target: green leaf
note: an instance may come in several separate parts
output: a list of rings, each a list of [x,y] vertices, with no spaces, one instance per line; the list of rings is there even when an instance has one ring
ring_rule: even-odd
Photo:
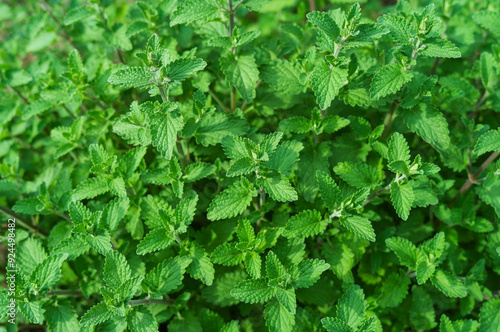
[[[207,218],[212,221],[234,217],[244,212],[251,202],[253,197],[257,196],[257,192],[254,187],[246,178],[242,178],[241,180],[236,182],[214,198],[207,211],[208,211]]]
[[[129,38],[138,34],[149,29],[149,23],[144,21],[136,21],[134,22],[128,26],[125,35],[128,39]]]
[[[205,178],[211,175],[215,172],[216,168],[216,166],[205,162],[198,162],[190,164],[186,167],[185,171],[186,175],[184,177],[185,182],[194,182],[201,179]]]
[[[400,183],[393,182],[391,185],[391,200],[396,211],[400,218],[404,220],[407,220],[409,213],[411,209],[414,198],[413,187],[408,183],[398,184]]]
[[[277,147],[283,136],[283,132],[275,132],[273,133],[265,136],[264,138],[259,145],[260,151],[262,153],[267,153],[268,156],[271,156],[275,152]]]
[[[58,332],[75,331],[79,331],[78,316],[73,306],[69,302],[62,300],[58,300],[57,305],[52,305],[44,306],[45,310],[45,318],[47,322],[48,328],[51,331]]]
[[[500,133],[499,129],[493,130],[493,129],[487,131],[480,136],[475,145],[473,151],[475,155],[479,156],[485,153],[492,151],[500,151]]]
[[[289,176],[294,166],[299,159],[299,153],[303,147],[302,143],[295,141],[287,141],[279,145],[276,150],[265,164],[265,166],[275,170],[285,176]]]
[[[280,304],[286,308],[290,313],[295,314],[297,305],[296,298],[295,290],[292,288],[287,289],[277,288],[276,291],[276,298]]]
[[[379,186],[384,176],[382,170],[373,167],[367,164],[363,163],[343,162],[345,163],[340,163],[335,166],[334,171],[339,176],[350,185],[358,188],[362,188],[366,187],[373,188]]]
[[[334,40],[340,35],[340,30],[336,23],[327,12],[312,11],[306,15],[309,22],[316,26],[327,35],[330,39]]]
[[[393,94],[399,91],[404,85],[412,80],[413,76],[406,68],[400,65],[395,63],[391,63],[379,69],[375,74],[372,81],[370,89],[370,95],[372,99],[377,100],[388,95]]]
[[[214,263],[221,264],[227,266],[232,266],[240,264],[243,260],[245,255],[242,251],[238,250],[233,244],[226,243],[217,247],[211,255],[211,259]]]
[[[276,59],[271,65],[267,65],[262,68],[260,74],[263,81],[267,83],[276,90],[291,95],[295,95],[300,93],[304,90],[306,77],[302,71],[299,61],[290,61],[282,59]]]
[[[342,226],[346,227],[350,231],[363,238],[373,242],[375,241],[375,233],[371,223],[366,217],[355,215],[345,217],[341,217],[339,220]]]
[[[130,112],[123,115],[113,124],[113,131],[125,140],[128,144],[134,145],[149,146],[151,143],[151,133],[148,124],[147,125],[148,120],[145,113],[140,108],[136,100],[130,105]]]
[[[455,332],[455,330],[451,321],[446,315],[441,315],[439,328],[439,332]]]
[[[87,18],[93,15],[94,11],[92,7],[88,6],[79,6],[69,10],[66,14],[64,18],[64,25],[67,26]]]
[[[309,131],[311,127],[310,120],[305,117],[301,116],[295,116],[282,120],[280,123],[280,128],[281,126],[284,130],[289,131],[293,133],[303,134],[308,132]]]
[[[246,158],[242,158],[231,164],[230,168],[228,170],[227,175],[228,177],[232,177],[244,175],[254,172],[258,167],[255,162],[253,158],[247,157]]]
[[[500,36],[500,12],[496,11],[488,10],[482,10],[484,11],[475,12],[472,16],[475,22],[483,28],[488,30],[492,32],[495,36]]]
[[[207,66],[206,62],[199,58],[179,58],[169,63],[166,67],[166,74],[165,72],[166,77],[172,81],[183,81],[194,73],[198,71],[202,70]]]
[[[489,173],[485,180],[480,186],[476,187],[476,191],[479,196],[483,202],[493,207],[497,215],[500,216],[500,195],[498,195],[500,188],[500,180],[498,176],[493,173]],[[488,229],[492,225],[485,225],[482,229]],[[480,218],[476,218],[476,222],[480,222]]]
[[[151,312],[144,306],[140,306],[138,307],[134,307],[127,315],[127,324],[131,332],[154,332],[158,331],[158,324],[155,318]]]
[[[321,320],[321,322],[324,328],[329,332],[354,332],[354,331],[347,323],[343,321],[338,318],[326,317]]]
[[[342,69],[331,65],[323,61],[315,66],[311,75],[311,85],[315,95],[317,104],[319,105],[321,109],[326,109],[330,106],[332,101],[337,95],[340,89],[346,81],[348,77],[348,73],[347,69]]]
[[[325,172],[317,171],[316,174],[317,180],[319,184],[319,188],[323,201],[329,210],[333,212],[335,211],[338,205],[340,205],[342,198],[342,194],[340,189],[332,178]]]
[[[120,253],[116,251],[110,251],[106,256],[103,274],[104,280],[109,287],[116,288],[120,286],[131,277],[131,271],[129,266],[124,256]]]
[[[164,294],[176,289],[182,283],[184,270],[181,265],[177,259],[170,258],[161,262],[147,274],[144,280],[144,283],[153,294],[158,298],[162,298]]]
[[[109,191],[108,182],[102,177],[96,177],[94,178],[89,178],[80,183],[76,188],[73,193],[72,197],[74,201],[93,198],[97,196],[101,195]]]
[[[267,303],[264,312],[264,317],[266,324],[270,331],[274,331],[291,332],[293,326],[295,322],[294,314],[292,313],[276,299],[273,299]]]
[[[111,239],[109,235],[101,235],[93,236],[95,235],[91,235],[86,238],[86,239],[88,243],[94,250],[103,255],[105,255],[110,251],[112,250]]]
[[[116,315],[114,311],[110,310],[107,306],[105,302],[101,302],[91,308],[84,314],[80,320],[80,325],[84,327],[91,327],[104,322]]]
[[[168,232],[168,231],[162,228],[157,228],[159,229],[154,229],[149,232],[140,242],[137,246],[137,254],[142,255],[160,250],[166,248],[172,244],[174,240]]]
[[[493,92],[499,81],[499,76],[497,72],[498,67],[497,62],[495,58],[492,53],[483,52],[480,57],[480,71],[482,83],[484,87],[489,93]]]
[[[457,298],[461,298],[467,296],[467,291],[465,287],[461,281],[451,274],[447,272],[441,270],[437,270],[431,278],[431,283],[448,297]]]
[[[214,145],[219,144],[224,137],[231,135],[242,135],[246,133],[249,127],[247,122],[243,119],[239,118],[232,114],[227,114],[224,112],[209,112],[203,116],[199,122],[199,127],[195,134],[196,142],[205,146]]]
[[[217,17],[219,13],[219,8],[216,3],[216,2],[208,0],[189,0],[182,2],[178,5],[176,10],[171,17],[170,26],[174,26],[180,24],[189,24],[195,21],[207,22]]]
[[[405,266],[411,269],[415,270],[418,262],[422,256],[421,252],[413,243],[406,239],[401,237],[391,237],[393,238],[386,239],[385,242],[388,248],[394,252],[399,259],[400,263]]]
[[[329,264],[322,260],[316,259],[309,259],[301,262],[296,266],[292,267],[291,273],[292,277],[292,283],[295,288],[307,288],[311,286],[317,282],[320,277],[322,273],[330,268]]]
[[[257,279],[261,277],[261,272],[262,260],[259,254],[255,252],[247,252],[244,257],[244,261],[246,270],[251,277],[255,279]]]
[[[81,255],[87,252],[90,248],[89,244],[78,235],[74,235],[67,239],[63,240],[53,249],[52,254],[60,254],[64,253],[68,254],[68,260],[72,260]]]
[[[237,236],[240,242],[243,243],[249,243],[254,241],[255,239],[255,235],[253,226],[250,223],[247,219],[241,219],[238,223],[237,232]]]
[[[284,231],[283,236],[290,238],[304,238],[312,236],[323,233],[327,225],[327,221],[323,220],[322,216],[320,212],[315,210],[305,210],[291,217],[287,223]]]
[[[244,0],[242,6],[246,8],[250,11],[257,11],[261,10],[262,9],[260,8],[272,0]]]
[[[157,148],[161,155],[168,160],[172,159],[173,152],[177,139],[177,132],[181,130],[183,126],[183,120],[182,116],[177,109],[177,105],[170,103],[164,103],[157,109],[155,109],[154,113],[149,115],[149,120],[151,128],[153,146]]]
[[[29,237],[19,245],[17,254],[22,258],[16,262],[25,275],[30,275],[35,268],[47,258],[47,254],[40,241],[36,240],[35,238]]]
[[[425,48],[418,51],[418,53],[423,56],[429,57],[450,58],[461,58],[461,53],[458,47],[448,40],[443,38],[437,37],[432,38],[425,38],[424,44]]]
[[[146,88],[152,85],[149,81],[152,78],[150,70],[146,67],[138,66],[136,67],[129,67],[121,68],[113,72],[108,79],[109,84],[118,85],[125,88],[132,88],[130,87],[139,88]]]
[[[258,279],[251,279],[243,281],[236,285],[231,292],[232,296],[241,301],[247,303],[257,303],[267,301],[274,296],[275,289],[269,286],[265,278]]]
[[[419,135],[423,139],[430,144],[440,149],[447,149],[450,143],[448,124],[442,113],[437,110],[434,106],[424,103],[420,103],[415,108],[403,110],[402,115],[404,121],[411,130]]]
[[[378,20],[383,26],[388,28],[392,36],[399,44],[403,45],[407,45],[411,43],[410,39],[416,36],[416,32],[414,27],[407,19],[402,16],[397,15],[392,13],[384,15]]]
[[[43,320],[44,320],[41,305],[42,304],[38,301],[26,302],[23,301],[18,303],[18,306],[20,311],[26,318],[29,322],[36,324],[42,324]]]
[[[225,154],[232,160],[238,160],[246,158],[253,159],[252,152],[257,149],[257,145],[249,139],[241,137],[235,136],[226,136],[221,140],[221,144]]]
[[[404,272],[400,271],[399,273],[391,273],[384,282],[380,290],[380,294],[376,302],[383,308],[392,307],[396,307],[406,298],[408,291],[408,287],[412,281],[407,277],[406,277]]]
[[[33,271],[30,277],[31,281],[36,285],[38,290],[42,291],[47,290],[51,287],[60,279],[61,275],[61,266],[64,261],[68,255],[66,254],[53,254],[37,265]]]
[[[215,270],[207,252],[200,245],[196,243],[190,243],[190,245],[183,248],[181,253],[184,258],[190,260],[190,263],[186,270],[190,274],[192,278],[200,280],[207,286],[211,286],[213,282]]]
[[[479,332],[499,331],[500,327],[500,298],[492,298],[485,302],[481,308],[479,316],[479,321],[480,323]]]
[[[116,230],[120,222],[126,214],[130,204],[130,200],[126,197],[119,197],[121,198],[116,198],[112,201],[106,205],[105,209],[103,210],[102,221],[106,229],[112,231]]]
[[[273,251],[270,251],[266,257],[266,268],[267,278],[270,279],[274,279],[282,277],[285,273],[285,268],[276,255]]]
[[[402,161],[409,165],[410,159],[410,152],[408,144],[406,140],[402,134],[396,132],[392,136],[389,142],[387,157],[389,163],[396,161]]]
[[[337,318],[346,323],[354,330],[357,330],[360,325],[361,325],[365,318],[366,303],[364,299],[364,294],[362,289],[358,285],[353,285],[343,294],[341,298],[338,302],[336,307],[337,309]]]
[[[421,260],[418,264],[416,268],[416,272],[417,282],[419,285],[423,284],[434,274],[436,266],[433,264],[429,263],[425,260]]]
[[[234,54],[231,53],[226,56],[220,58],[220,65],[230,85],[236,87],[241,96],[245,101],[250,102],[255,98],[256,94],[255,89],[259,76],[259,72],[253,55],[241,55],[236,58]]]
[[[282,175],[270,177],[263,178],[265,177],[258,178],[256,182],[257,186],[261,186],[274,200],[281,202],[294,201],[298,199],[297,193],[287,178]]]

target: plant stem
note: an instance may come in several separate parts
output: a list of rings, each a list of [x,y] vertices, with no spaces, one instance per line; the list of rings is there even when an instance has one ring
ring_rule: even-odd
[[[77,296],[82,294],[82,291],[80,290],[52,290],[47,294],[51,295],[70,296]]]
[[[486,100],[489,96],[489,93],[485,90],[484,89],[480,97],[477,102],[476,102],[472,111],[469,115],[468,118],[469,120],[475,118],[477,114],[477,113],[482,105]]]
[[[440,61],[441,58],[436,58],[436,60],[435,60],[432,68],[430,74],[429,72],[429,76],[435,75],[434,74],[436,71],[439,65]]]
[[[103,22],[104,27],[109,33],[114,34],[113,30],[108,26],[108,23],[101,6],[100,7],[97,3],[96,7],[97,6],[99,14]],[[123,58],[121,54],[119,49],[115,47],[114,49],[115,49],[118,55],[118,57],[121,63],[125,64],[126,63]]]
[[[230,113],[230,109],[227,108],[217,96],[210,88],[208,91],[209,93],[212,97],[221,107],[225,112]]]
[[[244,101],[244,102],[241,107],[240,109],[243,111],[247,105],[248,104],[247,101]],[[256,90],[258,88],[262,81],[262,80],[259,79],[255,87]]]
[[[18,224],[22,227],[32,232],[40,234],[42,237],[46,237],[48,235],[43,232],[32,225],[29,221],[13,211],[8,208],[1,205],[0,206],[0,211],[4,212],[6,214],[11,216],[16,219],[16,224]]]
[[[67,108],[67,106],[63,104],[62,107],[63,105],[63,107],[73,120],[77,119],[76,118],[75,114]]]
[[[468,179],[450,202],[447,207],[451,207],[456,201],[460,195],[465,193],[470,187],[473,183],[476,183],[479,176],[489,165],[491,163],[500,155],[500,151],[496,151],[491,154],[483,163],[474,174],[470,175]]]
[[[384,120],[384,130],[381,136],[381,138],[386,138],[389,133],[392,127],[393,121],[393,117],[399,103],[399,101],[398,100],[394,100]]]
[[[316,10],[315,4],[315,0],[309,0],[310,12],[311,10],[311,12]]]
[[[70,45],[80,53],[80,52],[70,36],[67,32],[62,26],[60,22],[55,16],[49,4],[44,1],[40,1],[40,7],[47,12],[51,18],[57,25],[59,29],[60,33],[63,37],[65,39],[69,42]]]
[[[172,301],[167,300],[153,299],[148,297],[144,299],[135,300],[131,300],[129,303],[129,306],[135,306],[153,303],[164,304],[168,305],[172,305],[173,304]]]
[[[394,181],[388,184],[388,185],[381,189],[375,192],[367,198],[365,202],[364,201],[363,206],[367,205],[369,202],[382,193],[390,189],[392,185],[393,182],[398,182],[406,177],[404,176],[406,175],[401,175],[397,177],[396,177]]]
[[[234,13],[235,9],[233,9],[233,7],[232,0],[228,0],[228,5],[229,11],[228,9],[229,19],[229,35],[232,40],[234,25]],[[230,113],[234,112],[236,108],[236,88],[233,86],[231,86],[230,93]],[[231,48],[231,52],[235,55],[235,48]]]
[[[160,92],[161,97],[163,102],[167,102],[168,100],[167,90],[164,85],[159,85],[158,88]]]
[[[10,87],[21,99],[26,105],[30,105],[30,103],[27,99],[27,98],[23,96],[20,92],[20,91],[15,88],[10,86]]]

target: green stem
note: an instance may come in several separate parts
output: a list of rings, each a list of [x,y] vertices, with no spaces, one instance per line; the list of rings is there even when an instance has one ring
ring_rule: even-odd
[[[491,163],[500,155],[500,151],[496,151],[491,154],[489,158],[484,161],[483,163],[473,175],[470,175],[468,179],[450,202],[447,207],[451,207],[456,201],[460,195],[465,193],[470,187],[473,183],[476,183],[479,176],[489,165]]]
[[[75,114],[70,110],[68,109],[66,105],[62,105],[63,107],[73,120],[77,119],[76,118]]]
[[[228,0],[228,4],[229,24],[229,35],[232,40],[234,25],[234,12],[232,0]],[[230,113],[234,112],[236,108],[237,99],[236,98],[236,89],[233,85],[230,90]],[[235,55],[235,48],[231,48],[231,52]]]
[[[161,97],[163,102],[168,102],[168,98],[167,91],[166,87],[163,85],[159,85],[158,88],[160,92]]]
[[[230,113],[230,109],[227,108],[217,96],[210,88],[208,91],[209,93],[212,97],[221,107],[225,112]]]
[[[47,235],[43,232],[32,225],[29,221],[13,211],[8,208],[1,205],[0,206],[0,211],[1,211],[8,215],[12,216],[16,220],[16,224],[18,224],[22,227],[34,233],[38,233],[41,237],[46,237]]]
[[[171,305],[173,304],[172,301],[168,300],[153,299],[149,297],[148,297],[144,299],[135,300],[131,300],[129,303],[129,306],[133,306],[144,305],[152,303],[156,303],[161,304]]]

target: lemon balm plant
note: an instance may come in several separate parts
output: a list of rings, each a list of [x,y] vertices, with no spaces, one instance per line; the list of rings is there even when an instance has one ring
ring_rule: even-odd
[[[10,1],[1,5],[0,208],[4,221],[2,281],[9,286],[0,291],[1,317],[7,330],[44,328],[50,331],[433,331],[498,331],[500,327],[500,134],[499,63],[500,7],[496,1],[402,1],[390,6],[374,2],[347,4],[334,1],[273,0],[97,1],[41,1],[25,7]],[[15,218],[15,246],[9,245],[9,227]],[[15,302],[15,317],[8,316],[10,303]],[[8,291],[14,276],[15,294]]]

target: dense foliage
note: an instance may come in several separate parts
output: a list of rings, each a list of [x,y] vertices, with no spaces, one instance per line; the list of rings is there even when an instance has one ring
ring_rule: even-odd
[[[401,1],[394,5],[371,2],[359,4],[322,0],[269,0],[37,1],[8,1],[0,4],[0,206],[3,228],[2,265],[7,269],[7,254],[15,250],[17,327],[27,329],[42,325],[49,331],[294,331],[500,331],[500,95],[500,3],[493,0]],[[0,293],[2,329],[12,329],[5,310],[12,297],[5,288]],[[15,247],[8,241],[7,220],[16,218]]]

